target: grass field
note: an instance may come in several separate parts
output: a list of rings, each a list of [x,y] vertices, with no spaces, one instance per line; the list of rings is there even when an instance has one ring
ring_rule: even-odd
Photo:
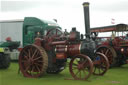
[[[0,85],[128,85],[128,65],[125,65],[121,67],[110,69],[108,71],[104,76],[96,76],[92,75],[87,81],[73,80],[65,80],[65,78],[71,78],[71,76],[68,70],[68,69],[67,67],[64,71],[59,74],[54,74],[54,75],[49,74],[45,74],[43,77],[35,79],[33,78],[27,78],[23,77],[23,75],[22,74],[18,74],[18,64],[16,63],[11,63],[11,65],[8,69],[4,70],[0,70]]]

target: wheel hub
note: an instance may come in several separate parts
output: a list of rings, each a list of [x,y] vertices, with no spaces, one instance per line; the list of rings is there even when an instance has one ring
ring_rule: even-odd
[[[79,70],[85,69],[84,68],[83,64],[78,64],[77,69],[78,67],[78,71]]]
[[[29,64],[32,65],[34,64],[34,62],[32,58],[31,57],[28,61]]]

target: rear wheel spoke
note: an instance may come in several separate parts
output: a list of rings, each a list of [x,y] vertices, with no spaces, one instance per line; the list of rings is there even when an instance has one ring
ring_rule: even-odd
[[[32,56],[32,60],[37,52],[37,49],[36,49],[33,54]]]
[[[28,54],[24,49],[23,53],[27,56],[28,56]]]
[[[40,74],[41,71],[38,66],[35,66]]]
[[[25,69],[25,73],[26,72],[29,70],[30,66],[29,64]]]
[[[42,67],[42,64],[34,63],[34,65]]]
[[[35,66],[32,66],[32,72],[34,72]]]
[[[40,63],[43,63],[43,61],[38,61],[40,60],[34,62]]]
[[[43,57],[41,56],[33,59],[34,61],[39,59]]]

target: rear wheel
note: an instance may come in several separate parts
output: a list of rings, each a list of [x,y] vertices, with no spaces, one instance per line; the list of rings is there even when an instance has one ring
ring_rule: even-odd
[[[36,45],[29,45],[25,47],[24,47],[20,53],[19,58],[19,66],[21,71],[25,77],[29,77],[34,78],[39,77],[45,73],[48,66],[48,57],[44,49]]]
[[[116,66],[117,62],[117,55],[115,51],[112,47],[99,47],[96,52],[99,52],[104,54],[108,59],[110,66],[111,67],[112,67]]]

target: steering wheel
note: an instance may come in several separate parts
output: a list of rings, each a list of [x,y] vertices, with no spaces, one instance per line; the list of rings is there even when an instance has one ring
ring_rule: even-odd
[[[51,29],[47,32],[46,36],[50,37],[55,36],[59,36],[63,34],[63,33],[60,29],[56,28],[52,29]]]
[[[46,36],[50,37],[54,37],[61,36],[63,33],[60,29],[56,28],[52,29],[51,29],[47,32]]]
[[[52,29],[50,29],[47,33],[46,35],[48,42],[51,42],[58,38],[64,34],[60,29],[56,28]]]

